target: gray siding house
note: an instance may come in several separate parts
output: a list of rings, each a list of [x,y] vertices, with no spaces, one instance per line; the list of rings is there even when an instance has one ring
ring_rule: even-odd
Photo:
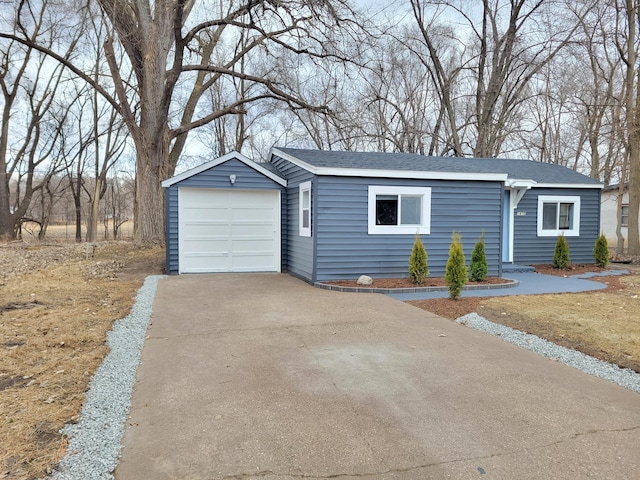
[[[431,276],[443,276],[452,232],[460,232],[468,260],[474,244],[484,232],[489,275],[500,276],[507,264],[551,263],[557,237],[564,234],[569,240],[571,259],[574,263],[593,263],[591,252],[600,226],[600,182],[563,167],[524,160],[480,159],[429,157],[414,154],[318,151],[286,148],[272,148],[268,163],[255,163],[235,152],[163,182],[167,192],[167,273],[218,271],[286,271],[309,282],[357,278],[361,273],[377,277],[407,276],[407,264],[415,234],[419,233],[428,253]]]

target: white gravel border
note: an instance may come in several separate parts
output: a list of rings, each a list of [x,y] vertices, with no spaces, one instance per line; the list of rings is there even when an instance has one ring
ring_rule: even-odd
[[[121,452],[121,441],[130,407],[130,403],[142,349],[151,313],[158,281],[165,276],[156,275],[147,277],[143,285],[138,291],[135,302],[128,316],[115,322],[111,330],[107,335],[107,341],[110,351],[92,378],[77,424],[67,424],[61,432],[69,437],[67,453],[57,465],[49,478],[55,480],[80,480],[113,479],[112,473],[118,465]]]
[[[456,322],[500,338],[519,347],[529,350],[587,373],[601,378],[633,391],[640,393],[640,374],[630,369],[618,367],[618,366],[595,358],[577,351],[560,346],[536,336],[499,324],[493,323],[476,313],[471,313],[456,319]]]

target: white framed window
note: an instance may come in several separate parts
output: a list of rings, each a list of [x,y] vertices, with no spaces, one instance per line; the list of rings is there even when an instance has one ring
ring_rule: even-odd
[[[620,224],[624,227],[628,227],[629,213],[629,206],[630,205],[626,204],[621,206],[621,220]]]
[[[551,196],[539,195],[538,200],[537,223],[537,235],[542,237],[549,236],[579,236],[580,214],[580,196]]]
[[[300,183],[299,188],[299,236],[311,237],[311,181]]]
[[[430,187],[368,186],[368,234],[414,234],[418,232],[422,234],[430,234],[431,191]]]

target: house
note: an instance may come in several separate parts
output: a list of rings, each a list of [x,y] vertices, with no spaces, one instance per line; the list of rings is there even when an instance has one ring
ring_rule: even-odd
[[[500,276],[507,264],[551,263],[557,237],[564,234],[569,240],[571,259],[574,263],[593,263],[592,248],[600,230],[600,182],[563,167],[526,160],[447,158],[400,153],[342,152],[280,148],[272,148],[267,163],[256,163],[234,152],[166,180],[166,236],[168,273],[266,271],[286,271],[309,282],[357,278],[361,273],[377,277],[407,276],[407,264],[415,234],[419,234],[428,252],[431,277],[444,275],[452,231],[460,232],[468,260],[475,241],[484,234],[489,275]]]
[[[601,230],[606,236],[609,245],[616,245],[617,241],[617,236],[616,232],[618,221],[618,212],[617,208],[618,198],[620,194],[620,186],[617,184],[604,187],[602,191],[601,204]],[[622,202],[620,215],[621,225],[621,233],[626,247],[628,240],[629,194],[628,185],[624,185],[622,191]]]

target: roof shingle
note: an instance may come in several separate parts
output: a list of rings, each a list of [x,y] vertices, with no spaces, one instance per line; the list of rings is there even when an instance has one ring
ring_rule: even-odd
[[[530,180],[544,184],[579,184],[586,185],[593,184],[594,188],[601,186],[600,182],[563,166],[520,159],[477,158],[423,156],[418,154],[402,153],[364,152],[329,151],[276,147],[276,155],[278,150],[314,167],[326,168],[365,169],[405,171],[423,171],[449,173],[507,174],[509,179]]]

